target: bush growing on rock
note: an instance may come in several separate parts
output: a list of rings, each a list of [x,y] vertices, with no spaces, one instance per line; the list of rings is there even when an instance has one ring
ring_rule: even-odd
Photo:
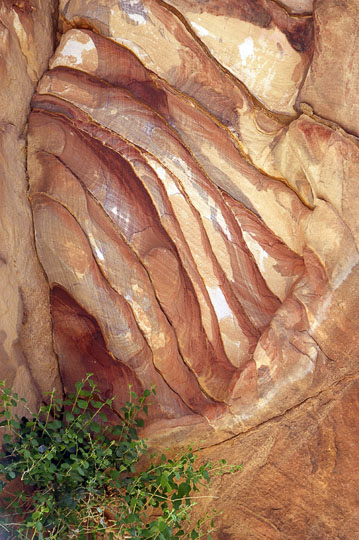
[[[0,400],[0,423],[3,433],[3,447],[0,456],[0,489],[4,503],[1,509],[0,534],[5,533],[12,539],[52,540],[103,538],[110,540],[125,539],[151,539],[210,538],[213,530],[213,516],[206,515],[193,526],[190,522],[190,510],[195,503],[193,494],[199,491],[201,485],[210,483],[211,476],[228,471],[238,471],[240,466],[228,467],[224,461],[215,466],[210,461],[196,467],[196,457],[190,446],[175,458],[151,455],[150,464],[144,471],[138,472],[138,460],[148,452],[146,442],[138,436],[137,429],[143,425],[143,416],[147,414],[147,401],[154,389],[146,390],[141,397],[129,389],[129,399],[121,411],[122,418],[118,425],[111,425],[107,422],[106,409],[112,409],[113,399],[101,400],[96,386],[90,375],[76,384],[76,390],[63,400],[56,398],[53,391],[49,396],[48,404],[42,405],[36,414],[32,414],[25,401],[0,382],[2,393]],[[16,412],[20,402],[30,415],[19,418]],[[16,479],[21,481],[21,490],[16,491],[9,489]]]

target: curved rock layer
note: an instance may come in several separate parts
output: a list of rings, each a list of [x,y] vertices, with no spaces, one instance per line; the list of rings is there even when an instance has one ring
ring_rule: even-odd
[[[38,255],[52,288],[52,311],[55,347],[66,387],[88,370],[99,375],[105,393],[122,395],[129,382],[138,389],[155,383],[158,391],[147,432],[168,437],[168,425],[213,443],[279,415],[355,370],[358,327],[358,216],[357,206],[358,143],[334,124],[317,118],[315,102],[305,97],[322,87],[332,91],[321,77],[326,56],[313,51],[313,35],[324,41],[330,25],[323,25],[321,17],[329,16],[320,2],[314,28],[310,2],[297,3],[260,0],[210,2],[138,0],[70,0],[59,2],[63,36],[33,98],[29,126],[29,160],[30,191]],[[346,64],[354,61],[348,46]],[[342,94],[332,92],[333,100],[341,99]],[[301,115],[294,106],[301,101]]]

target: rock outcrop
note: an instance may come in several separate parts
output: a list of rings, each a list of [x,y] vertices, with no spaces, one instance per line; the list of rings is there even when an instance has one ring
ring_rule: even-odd
[[[59,0],[59,42],[45,72],[51,49],[52,6],[36,4],[1,7],[9,43],[4,65],[9,81],[24,81],[23,95],[4,93],[2,117],[5,127],[1,141],[7,178],[3,185],[8,235],[2,268],[11,287],[1,298],[7,314],[3,326],[7,339],[4,359],[26,366],[41,392],[56,381],[57,365],[51,352],[53,343],[65,391],[87,372],[94,373],[104,397],[116,395],[115,408],[121,408],[129,383],[138,391],[155,383],[157,392],[144,433],[156,444],[200,443],[205,455],[243,462],[244,472],[212,487],[221,496],[214,505],[225,512],[219,520],[218,539],[353,540],[359,533],[356,462],[357,428],[359,257],[358,177],[359,171],[356,32],[359,16],[355,0],[335,1],[214,0]],[[26,198],[25,151],[32,215]],[[13,208],[21,208],[23,222],[17,218]],[[38,17],[48,21],[37,31]],[[28,145],[22,141],[28,124]],[[18,300],[10,308],[10,294]],[[31,238],[34,225],[36,252]]]
[[[29,125],[29,177],[38,255],[53,289],[54,340],[64,382],[68,383],[86,361],[73,363],[73,330],[90,317],[111,363],[127,371],[122,384],[157,385],[159,390],[152,420],[201,424],[198,435],[208,431],[212,443],[284,412],[333,383],[355,366],[357,316],[355,291],[358,256],[355,170],[358,153],[356,140],[304,110],[300,116],[293,108],[301,86],[309,86],[315,63],[306,77],[313,50],[313,17],[294,15],[271,1],[231,3],[176,1],[116,2],[71,0],[60,4],[63,34],[46,74],[42,78],[33,99]],[[72,313],[72,324],[63,324],[65,308]],[[265,149],[256,148],[256,134],[263,145],[263,130],[267,139]],[[341,159],[347,163],[339,179],[338,168]],[[113,392],[113,377],[108,377],[107,392]],[[258,159],[248,159],[252,151]]]
[[[1,204],[0,227],[0,379],[5,378],[19,394],[24,395],[32,405],[47,391],[54,387],[61,391],[56,358],[53,351],[48,283],[38,260],[35,249],[31,208],[27,197],[26,146],[27,121],[30,110],[30,102],[37,83],[46,68],[54,46],[54,32],[56,19],[55,2],[38,0],[26,1],[6,0],[0,3],[0,194]]]

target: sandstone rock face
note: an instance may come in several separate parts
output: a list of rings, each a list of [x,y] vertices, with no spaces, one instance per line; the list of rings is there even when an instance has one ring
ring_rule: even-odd
[[[357,119],[359,113],[356,86],[352,81],[358,78],[357,46],[358,40],[358,28],[357,23],[359,15],[359,8],[358,3],[347,0],[340,1],[332,0],[319,0],[316,5],[315,15],[315,24],[316,46],[312,62],[303,87],[300,93],[299,100],[311,106],[315,113],[338,124],[348,132],[358,136],[359,132]],[[344,34],[350,36],[348,46],[342,47],[342,38]]]
[[[50,328],[65,390],[87,372],[93,372],[104,397],[116,395],[115,408],[121,408],[129,383],[138,391],[154,383],[158,389],[144,433],[156,444],[179,445],[188,440],[201,445],[205,455],[243,462],[245,471],[212,487],[221,496],[214,505],[225,512],[219,520],[218,539],[352,540],[358,536],[356,457],[357,366],[359,319],[359,231],[357,178],[359,173],[356,31],[359,19],[355,0],[333,1],[213,0],[60,0],[60,39],[45,73],[50,47],[52,5],[33,4],[28,10],[5,3],[2,9],[9,46],[1,67],[9,81],[23,81],[24,90],[11,101],[4,88],[2,152],[6,180],[4,187],[6,243],[3,271],[11,289],[3,293],[6,366],[11,355],[13,367],[27,365],[41,391],[57,380]],[[28,118],[27,168],[32,217],[26,197],[23,130]],[[23,221],[14,218],[14,207],[22,208]],[[31,315],[21,329],[25,304]],[[28,103],[40,78],[28,117]],[[49,317],[48,290],[50,285],[52,322]],[[40,14],[48,22],[38,28]],[[36,252],[31,241],[34,224]],[[43,347],[34,351],[34,339]]]
[[[60,392],[57,363],[52,344],[49,298],[49,287],[35,252],[32,215],[27,195],[26,158],[26,123],[30,108],[30,100],[38,81],[48,64],[48,59],[53,50],[55,2],[39,0],[20,2],[6,0],[0,4],[0,168],[1,179],[0,190],[1,205],[0,228],[0,379],[4,378],[32,404],[45,392],[55,386]]]
[[[243,464],[243,471],[230,479],[226,476],[214,482],[209,493],[214,499],[206,499],[201,508],[201,512],[215,509],[224,511],[218,521],[219,529],[216,537],[220,540],[305,540],[353,539],[358,537],[359,525],[359,513],[357,453],[359,438],[357,421],[358,409],[358,379],[348,378],[318,396],[310,398],[299,407],[288,412],[285,416],[269,421],[253,430],[206,450],[204,454],[206,458],[215,459],[218,455],[230,462],[234,456]]]
[[[89,346],[79,345],[80,360],[73,365],[73,328],[91,318],[95,327],[81,336],[90,345],[98,334],[106,354],[128,374],[121,380],[142,386],[154,383],[160,388],[152,420],[201,424],[198,434],[208,431],[213,441],[253,426],[284,411],[336,381],[340,373],[353,370],[357,321],[355,288],[358,261],[355,170],[358,153],[356,140],[304,113],[289,122],[283,115],[296,115],[293,106],[312,57],[313,17],[298,16],[270,1],[228,3],[177,1],[116,2],[72,0],[59,4],[64,34],[32,101],[29,129],[29,177],[38,255],[53,289],[54,340],[65,384],[80,373]],[[264,165],[262,170],[245,155],[242,139]],[[63,310],[71,311],[74,323],[65,325]],[[342,176],[338,178],[339,160],[345,160]],[[113,392],[112,376],[106,391]],[[241,42],[251,35],[251,46]]]
[[[291,14],[311,14],[313,10],[313,0],[278,0],[278,4],[282,5]]]
[[[203,3],[192,0],[170,0],[166,3],[183,15],[194,33],[208,49],[212,56],[227,70],[241,81],[253,95],[271,111],[294,115],[293,107],[298,93],[298,88],[306,73],[311,56],[313,29],[313,22],[311,17],[300,18],[291,16],[272,1],[253,2],[252,0],[243,0],[239,1],[225,0],[219,3],[214,0],[207,1],[204,8]]]

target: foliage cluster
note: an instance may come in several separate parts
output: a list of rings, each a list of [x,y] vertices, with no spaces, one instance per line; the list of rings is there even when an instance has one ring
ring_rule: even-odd
[[[96,386],[89,373],[86,378],[76,384],[76,391],[62,400],[51,393],[47,404],[41,406],[36,414],[31,413],[25,401],[0,382],[0,426],[5,433],[3,437],[3,450],[0,455],[0,491],[5,504],[0,511],[0,528],[14,539],[51,540],[105,538],[109,540],[132,539],[175,540],[183,538],[211,538],[213,518],[207,515],[190,527],[190,511],[194,503],[193,493],[198,492],[203,483],[208,484],[212,475],[239,470],[238,466],[229,469],[223,459],[216,467],[210,461],[196,467],[195,456],[190,446],[174,459],[151,455],[150,465],[143,471],[138,470],[138,462],[147,452],[146,442],[138,437],[137,428],[143,425],[143,417],[148,411],[147,401],[154,389],[146,390],[141,397],[129,389],[129,398],[121,412],[122,418],[118,425],[108,423],[105,411],[112,408],[113,399],[101,400]],[[16,479],[21,479],[22,489],[11,495],[8,484]],[[15,413],[20,401],[29,415],[20,417]]]

